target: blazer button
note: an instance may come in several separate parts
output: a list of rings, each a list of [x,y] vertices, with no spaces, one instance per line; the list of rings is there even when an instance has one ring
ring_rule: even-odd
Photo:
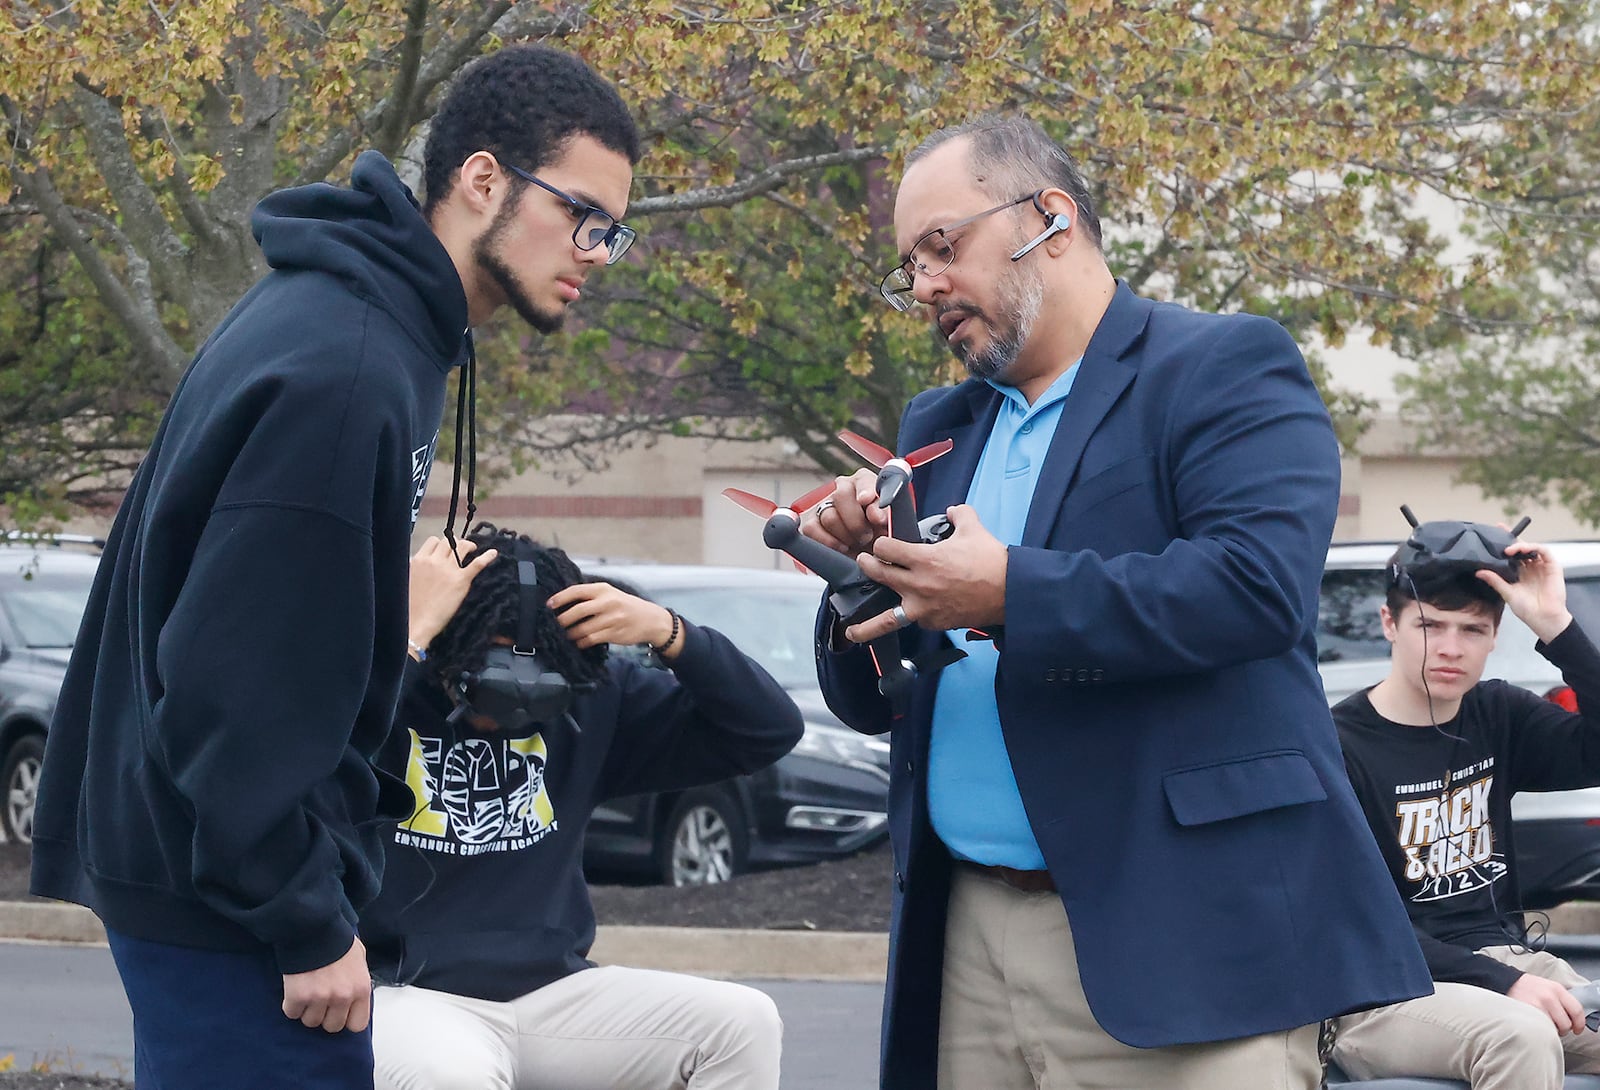
[[[1099,682],[1103,680],[1104,676],[1104,670],[1099,668],[1092,670],[1091,680],[1095,682]]]
[[[1044,681],[1048,683],[1058,681],[1058,671],[1054,668],[1049,668],[1043,673]]]
[[[1090,678],[1090,671],[1087,669],[1079,669],[1076,674],[1076,681],[1080,683],[1087,683]]]
[[[894,877],[897,890],[903,892],[905,887],[903,874],[897,870]]]
[[[907,759],[905,766],[906,772],[909,774],[914,774],[915,769],[914,760]]]

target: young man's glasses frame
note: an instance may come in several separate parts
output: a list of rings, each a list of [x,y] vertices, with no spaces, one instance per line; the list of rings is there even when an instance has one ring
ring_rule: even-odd
[[[594,205],[580,201],[513,164],[505,163],[506,168],[524,180],[538,186],[568,203],[577,217],[572,236],[573,241],[581,250],[591,251],[604,244],[607,250],[607,265],[614,264],[627,252],[637,238],[637,231],[615,219],[612,215]]]

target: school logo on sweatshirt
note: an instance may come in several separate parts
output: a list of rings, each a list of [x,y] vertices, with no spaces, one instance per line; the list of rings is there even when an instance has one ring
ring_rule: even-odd
[[[1396,793],[1413,795],[1396,803],[1400,847],[1406,859],[1405,877],[1414,884],[1411,899],[1416,902],[1436,901],[1486,888],[1507,874],[1507,864],[1497,851],[1493,826],[1489,816],[1489,797],[1493,779],[1493,758],[1488,758],[1452,773],[1448,791],[1442,780],[1397,786]]]
[[[467,737],[446,746],[443,738],[420,735],[409,728],[410,750],[405,779],[418,801],[416,812],[397,829],[396,842],[461,856],[519,850],[538,842],[559,827],[545,785],[547,750],[541,733],[523,738]]]
[[[413,451],[411,457],[411,472],[413,491],[413,497],[411,509],[411,524],[414,526],[420,514],[420,509],[425,495],[438,435],[437,430],[428,444]]]

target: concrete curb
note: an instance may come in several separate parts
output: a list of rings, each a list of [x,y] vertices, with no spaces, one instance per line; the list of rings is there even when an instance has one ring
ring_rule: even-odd
[[[882,983],[885,977],[888,941],[885,933],[600,925],[591,955],[596,962],[728,978],[790,979]],[[105,932],[98,918],[82,906],[46,901],[0,901],[0,939],[105,944]],[[1585,902],[1563,905],[1549,911],[1549,945],[1553,950],[1588,955],[1600,951],[1600,903]]]
[[[882,983],[887,961],[887,935],[883,933],[742,929],[726,929],[615,925],[599,927],[591,956],[597,962],[723,978],[790,979]],[[96,944],[106,943],[104,928],[93,913],[79,905],[40,901],[0,901],[0,939]]]

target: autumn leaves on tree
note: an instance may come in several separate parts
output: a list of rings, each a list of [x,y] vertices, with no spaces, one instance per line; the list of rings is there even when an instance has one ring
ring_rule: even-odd
[[[1567,478],[1600,482],[1594,280],[1600,144],[1600,19],[1593,3],[1270,1],[1240,4],[840,0],[833,2],[594,0],[588,3],[389,0],[209,0],[149,4],[11,2],[0,8],[0,103],[8,150],[0,169],[0,395],[0,496],[35,510],[110,483],[137,453],[190,351],[261,271],[248,212],[273,187],[343,177],[356,151],[373,145],[407,166],[434,97],[460,65],[499,42],[542,38],[578,52],[621,86],[650,140],[628,217],[647,231],[634,255],[596,280],[567,335],[530,342],[509,326],[482,339],[485,393],[516,411],[485,410],[498,450],[524,458],[577,442],[602,450],[648,432],[786,436],[828,468],[842,468],[830,437],[844,425],[890,444],[901,403],[949,364],[920,321],[879,306],[872,286],[893,258],[891,194],[900,156],[932,128],[990,110],[1025,110],[1079,152],[1101,205],[1111,266],[1137,289],[1209,309],[1247,309],[1283,320],[1308,347],[1367,336],[1417,362],[1413,393],[1422,419],[1457,441],[1519,414],[1563,442],[1489,487],[1531,488],[1540,462]],[[1325,390],[1348,439],[1360,425],[1357,399]],[[1599,484],[1585,483],[1568,500],[1600,519]],[[555,433],[542,413],[604,408]],[[1463,385],[1483,416],[1456,409]]]

